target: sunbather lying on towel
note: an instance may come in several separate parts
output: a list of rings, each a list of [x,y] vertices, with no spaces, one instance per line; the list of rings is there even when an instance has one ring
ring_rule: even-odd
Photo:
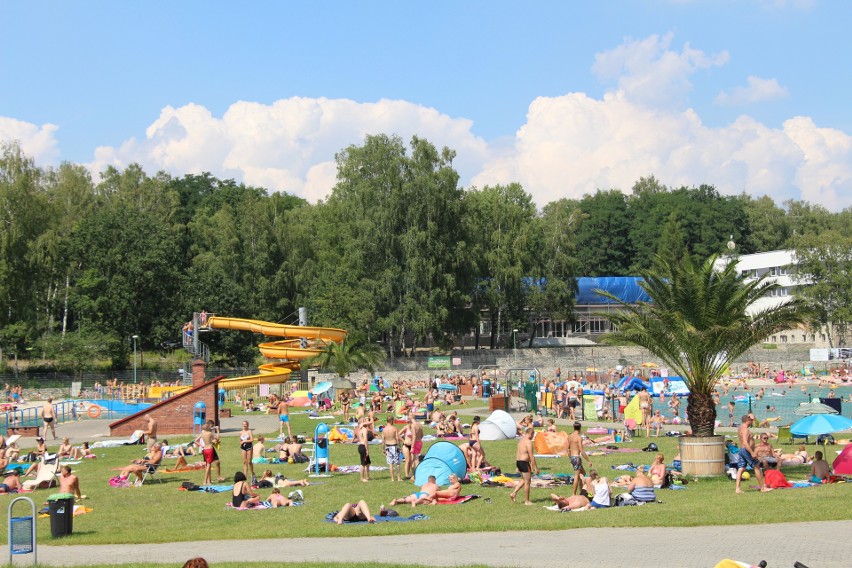
[[[262,487],[293,487],[298,486],[302,487],[310,485],[307,479],[297,480],[292,480],[288,479],[279,473],[274,475],[271,470],[267,469],[259,481],[259,485]]]
[[[268,500],[272,507],[272,508],[285,507],[293,505],[293,501],[283,496],[279,488],[274,488],[271,493]]]
[[[560,510],[578,510],[590,508],[590,501],[585,495],[572,495],[567,497],[563,497],[556,494],[551,494],[550,497],[553,502],[558,506]]]
[[[422,486],[419,491],[402,498],[398,498],[391,501],[390,505],[395,505],[409,503],[414,507],[419,504],[433,504],[437,493],[440,489],[436,482],[435,476],[429,476],[428,481]]]
[[[366,521],[370,523],[375,523],[376,521],[375,517],[371,515],[368,505],[364,500],[360,500],[357,504],[348,503],[344,504],[340,511],[333,518],[334,522],[341,526],[344,522],[355,521]]]
[[[781,454],[779,457],[781,465],[786,466],[794,466],[806,464],[811,460],[806,450],[804,445],[800,445],[797,451],[791,454]]]

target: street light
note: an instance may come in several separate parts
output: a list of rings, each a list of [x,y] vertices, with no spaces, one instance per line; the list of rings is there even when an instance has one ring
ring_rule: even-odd
[[[137,381],[137,341],[140,337],[137,335],[132,335],[133,345],[134,358],[133,363],[133,373],[134,385]]]
[[[519,330],[518,329],[514,329],[512,330],[513,334],[513,350],[516,350],[516,335]]]

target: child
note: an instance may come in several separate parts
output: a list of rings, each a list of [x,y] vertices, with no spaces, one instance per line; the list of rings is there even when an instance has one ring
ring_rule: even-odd
[[[831,474],[830,465],[823,459],[823,455],[821,451],[816,451],[814,455],[814,459],[812,463],[811,472],[811,481],[814,483],[823,483],[827,482]]]

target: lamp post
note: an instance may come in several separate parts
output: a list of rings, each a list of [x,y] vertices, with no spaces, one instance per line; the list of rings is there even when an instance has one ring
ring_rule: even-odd
[[[133,373],[134,385],[137,381],[137,341],[139,338],[138,334],[132,336],[133,344],[133,351],[134,355],[133,364]]]
[[[513,352],[516,351],[516,335],[519,330],[518,329],[514,329],[512,330],[513,336]]]

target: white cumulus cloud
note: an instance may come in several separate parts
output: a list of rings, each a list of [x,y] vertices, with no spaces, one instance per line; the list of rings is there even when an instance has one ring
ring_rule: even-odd
[[[750,75],[747,79],[747,85],[735,88],[729,93],[725,91],[720,92],[715,99],[715,103],[723,105],[739,105],[748,104],[783,98],[788,96],[787,89],[780,85],[776,79],[766,79]]]
[[[794,117],[785,122],[782,128],[771,128],[745,115],[721,127],[707,127],[695,111],[675,104],[692,88],[687,78],[700,69],[725,63],[727,55],[708,56],[687,46],[680,51],[671,51],[671,36],[655,37],[629,42],[597,57],[593,68],[600,78],[616,81],[618,87],[597,100],[581,92],[535,99],[529,106],[526,123],[516,132],[514,147],[489,160],[471,182],[478,186],[519,181],[540,205],[563,197],[578,198],[599,189],[617,188],[627,192],[640,177],[652,174],[669,186],[712,184],[722,193],[768,195],[778,202],[788,199],[804,199],[836,210],[852,204],[852,136],[835,129],[818,127],[807,117]],[[752,77],[740,96],[763,97],[780,95],[783,90],[776,82]],[[667,92],[675,97],[666,102]]]
[[[615,81],[617,85],[617,91],[622,93],[631,100],[645,105],[662,107],[682,104],[693,87],[688,78],[699,70],[725,65],[729,58],[727,52],[711,55],[692,48],[688,43],[678,52],[669,49],[674,35],[670,33],[663,36],[656,35],[640,40],[628,39],[621,45],[611,50],[596,54],[592,70],[599,79],[606,82]]]
[[[118,148],[98,147],[91,169],[98,172],[107,165],[119,165],[137,161],[150,170],[163,169],[176,174],[210,172],[218,177],[231,178],[253,185],[303,196],[313,201],[327,196],[335,182],[336,168],[333,155],[349,145],[362,143],[366,135],[384,133],[400,135],[407,144],[413,134],[425,138],[438,146],[449,146],[457,151],[456,169],[471,177],[486,157],[487,143],[471,133],[471,120],[448,117],[434,109],[399,100],[383,100],[373,103],[361,103],[345,99],[308,98],[294,97],[269,104],[241,101],[232,104],[221,117],[215,117],[203,106],[189,104],[179,108],[167,107],[162,110],[159,118],[147,128],[144,140],[131,139]]]
[[[0,140],[7,143],[18,142],[24,153],[32,158],[39,164],[54,161],[59,155],[57,140],[55,136],[59,126],[47,123],[41,126],[12,118],[0,116]]]

